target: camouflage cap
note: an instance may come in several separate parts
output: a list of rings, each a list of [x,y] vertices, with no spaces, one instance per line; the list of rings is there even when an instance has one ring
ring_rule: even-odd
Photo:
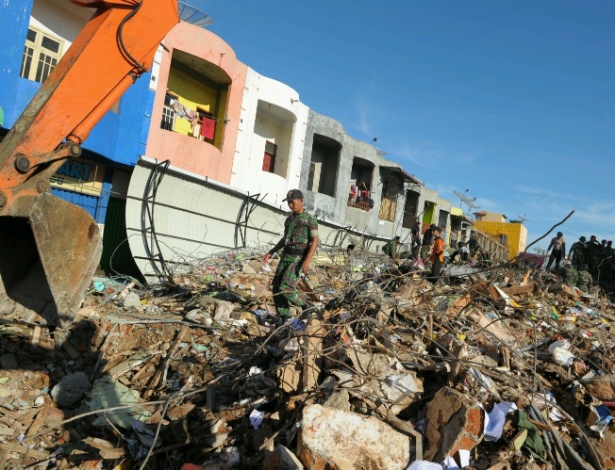
[[[282,201],[291,201],[297,199],[303,199],[304,196],[303,196],[302,192],[298,189],[293,189],[289,191],[288,190],[287,197]]]

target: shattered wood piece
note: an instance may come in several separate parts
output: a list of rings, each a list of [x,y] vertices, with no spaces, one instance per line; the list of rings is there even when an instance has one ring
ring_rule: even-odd
[[[529,422],[531,423],[538,428],[543,431],[552,432],[553,430],[553,428],[551,426],[528,418]]]
[[[106,373],[115,379],[132,370],[133,370],[147,360],[150,359],[150,353],[144,352],[139,352],[130,357],[130,358],[123,361],[107,370]]]
[[[42,328],[40,326],[36,325],[35,327],[34,325],[32,337],[30,343],[31,344],[35,346],[39,344],[39,341],[41,337],[42,332]]]
[[[518,338],[515,336],[508,330],[502,326],[500,321],[495,321],[487,317],[481,312],[475,310],[467,313],[467,318],[476,323],[479,327],[475,330],[483,330],[488,332],[504,344],[512,344],[516,342]]]
[[[430,342],[433,341],[434,336],[433,335],[433,314],[430,313],[428,316],[428,339]]]
[[[120,292],[117,297],[120,299],[122,299],[126,298],[126,297],[132,288],[135,286],[136,282],[137,281],[133,280],[123,288]]]
[[[132,381],[139,381],[140,378],[148,379],[155,371],[153,371],[149,374],[146,374],[147,371],[149,367],[154,361],[158,359],[158,354],[156,354],[148,359],[145,363],[134,376],[133,375]]]
[[[564,284],[552,284],[547,290],[552,293],[557,294],[563,295],[573,300],[578,300],[579,296],[575,289],[571,288]]]
[[[191,403],[183,403],[183,404],[176,406],[172,408],[168,411],[166,416],[168,417],[170,421],[176,421],[186,417],[189,413],[193,411],[197,404]]]
[[[447,315],[458,316],[471,302],[471,298],[470,294],[464,295],[466,296],[460,297],[452,296],[451,299],[452,303],[449,302],[446,312]]]
[[[312,283],[307,278],[303,278],[297,284],[301,291],[305,293],[309,300],[317,302],[321,300],[320,296],[315,292]]]
[[[184,324],[178,333],[175,340],[169,349],[165,358],[150,381],[146,390],[143,395],[145,399],[149,399],[153,393],[153,391],[157,388],[164,382],[164,378],[166,375],[166,370],[171,358],[180,347],[184,336],[190,329],[186,326]],[[190,347],[190,345],[186,345],[186,347]]]
[[[88,437],[83,439],[83,443],[95,449],[99,450],[100,455],[103,459],[108,460],[112,460],[121,458],[126,455],[125,449],[116,447],[110,442],[103,439],[98,438],[94,437]]]
[[[0,336],[15,336],[27,338],[30,338],[32,334],[31,328],[27,325],[8,323],[0,325]]]
[[[11,442],[13,443],[0,443],[0,455],[10,453],[20,454],[38,461],[46,461],[49,459],[50,453],[29,448],[24,444]],[[24,468],[22,467],[6,467],[9,468]]]
[[[32,423],[26,434],[26,437],[30,437],[40,433],[44,427],[51,429],[48,433],[53,434],[53,427],[64,421],[64,412],[57,408],[48,406],[41,409]],[[52,448],[55,446],[48,437],[42,434],[40,437],[48,448]]]
[[[529,277],[531,273],[531,270],[528,270],[524,275],[521,282],[521,285],[524,285],[528,284],[529,281]]]
[[[281,367],[276,370],[280,386],[285,392],[290,393],[298,392],[301,375],[296,360],[293,360],[286,363]]]
[[[514,286],[506,288],[502,288],[501,290],[508,295],[516,295],[526,293],[532,293],[533,291],[534,286],[532,285],[517,285],[519,286]]]
[[[302,371],[302,390],[307,391],[312,390],[317,384],[318,378],[322,369],[322,360],[321,356],[322,350],[322,342],[326,333],[320,320],[316,319],[310,319],[306,331],[306,335],[304,338],[304,355]]]
[[[509,370],[511,369],[510,358],[510,349],[502,343],[499,347],[499,351],[502,357],[503,366],[507,368]]]
[[[453,349],[451,353],[456,360],[454,361],[448,376],[448,384],[451,388],[453,386],[457,383],[460,374],[463,368],[461,360],[467,356],[467,343],[463,342],[458,342],[454,344]]]
[[[472,286],[472,290],[480,294],[493,300],[498,300],[499,296],[496,289],[486,281],[485,281],[478,277],[478,281]]]
[[[581,381],[589,393],[595,398],[602,401],[606,401],[610,402],[615,401],[615,377],[609,375],[599,376]]]

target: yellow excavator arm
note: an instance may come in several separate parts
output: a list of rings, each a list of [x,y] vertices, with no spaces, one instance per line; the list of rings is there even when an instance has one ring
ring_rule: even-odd
[[[166,34],[179,20],[176,0],[72,0],[78,5],[97,8],[93,15],[0,144],[0,248],[0,317],[58,325],[70,322],[100,260],[101,244],[98,226],[86,211],[50,194],[50,178],[68,158],[81,155],[81,145],[96,124],[138,77],[150,68],[155,52]]]

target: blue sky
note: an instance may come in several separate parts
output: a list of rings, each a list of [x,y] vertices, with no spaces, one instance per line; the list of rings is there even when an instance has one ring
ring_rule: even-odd
[[[611,22],[615,16],[615,2],[599,0],[584,2],[563,0],[533,1],[384,0],[378,3],[361,0],[259,0],[190,0],[215,19],[209,29],[231,45],[239,59],[258,72],[295,88],[304,103],[316,112],[338,119],[353,137],[370,142],[377,136],[376,145],[402,166],[452,202],[459,204],[452,190],[467,191],[482,209],[502,213],[513,219],[525,216],[531,242],[574,209],[576,213],[561,227],[569,246],[582,235],[615,240],[615,200],[612,183],[615,172],[615,33]],[[538,245],[547,248],[548,238]]]

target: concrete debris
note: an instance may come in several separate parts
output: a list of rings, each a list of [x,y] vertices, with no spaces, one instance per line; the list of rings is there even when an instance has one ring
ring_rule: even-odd
[[[615,407],[615,309],[608,285],[586,292],[566,285],[561,276],[527,265],[479,265],[468,263],[449,266],[436,284],[428,279],[430,271],[411,261],[391,259],[358,250],[322,250],[314,258],[315,269],[298,286],[312,306],[307,314],[296,308],[290,320],[277,319],[270,286],[277,262],[261,264],[262,253],[232,252],[205,259],[166,277],[159,286],[145,286],[131,278],[97,278],[73,324],[64,329],[0,321],[0,468],[112,468],[225,469],[231,468],[302,469],[402,469],[471,468],[477,470],[523,468],[576,468],[615,469],[615,442],[612,414]]]
[[[426,406],[425,412],[426,420],[425,434],[426,438],[426,445],[424,456],[430,461],[439,462],[444,461],[449,455],[454,457],[462,450],[471,451],[482,439],[484,432],[485,412],[473,398],[468,397],[454,389],[442,388]]]
[[[298,454],[303,464],[309,469],[326,468],[335,468],[341,470],[351,470],[359,468],[404,469],[410,460],[410,439],[376,418],[352,412],[346,412],[317,405],[310,405],[304,408],[298,444]]]
[[[123,306],[127,308],[137,308],[141,307],[141,302],[140,298],[138,294],[134,292],[129,292],[125,297],[123,302]]]
[[[91,389],[91,384],[88,378],[84,372],[80,371],[64,376],[59,383],[54,386],[51,391],[51,396],[56,405],[60,408],[70,407],[80,402]]]

